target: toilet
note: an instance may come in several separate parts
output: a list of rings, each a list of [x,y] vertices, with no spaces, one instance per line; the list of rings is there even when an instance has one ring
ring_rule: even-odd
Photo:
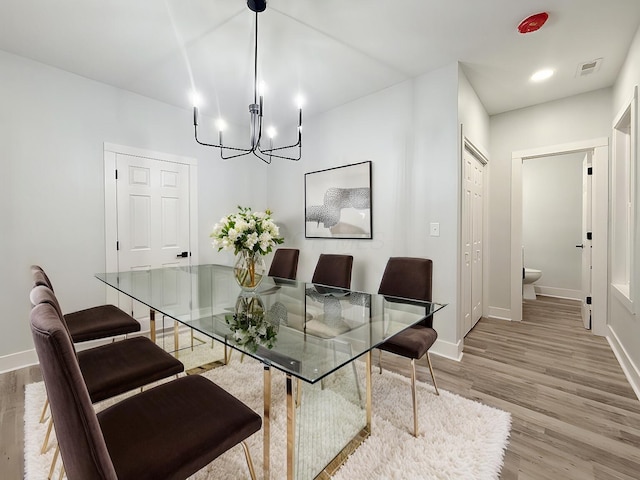
[[[532,284],[541,278],[542,274],[541,270],[524,267],[523,290],[523,299],[534,300],[536,299],[535,286]]]

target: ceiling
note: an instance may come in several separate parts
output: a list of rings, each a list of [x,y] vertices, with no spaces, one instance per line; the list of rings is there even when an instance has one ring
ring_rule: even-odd
[[[306,97],[305,116],[322,112],[459,60],[489,114],[495,114],[613,85],[640,21],[640,0],[323,0],[269,0],[267,10],[259,15],[259,74],[266,83],[265,115],[278,113],[278,120],[293,123],[297,120],[293,97],[300,92]],[[191,108],[190,92],[195,89],[204,100],[202,112],[215,117],[221,114],[232,121],[248,118],[248,105],[252,99],[254,14],[247,9],[245,0],[0,0],[0,49],[183,108]],[[540,31],[522,36],[515,29],[522,19],[541,10],[549,12],[549,20]],[[557,73],[547,82],[535,84],[528,80],[535,69],[553,67]],[[579,64],[599,58],[603,59],[599,70],[586,76],[575,76]]]

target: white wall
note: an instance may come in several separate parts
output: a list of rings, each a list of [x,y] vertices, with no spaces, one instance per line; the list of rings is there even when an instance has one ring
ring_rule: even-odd
[[[34,263],[41,264],[49,273],[64,310],[69,311],[104,302],[106,290],[92,275],[105,269],[103,166],[103,143],[107,142],[199,158],[200,261],[211,261],[216,255],[210,247],[208,235],[213,223],[240,202],[257,204],[264,203],[265,188],[254,162],[221,163],[217,151],[197,146],[193,139],[191,111],[182,110],[0,51],[0,152],[3,186],[0,190],[0,248],[3,253],[3,264],[0,275],[0,304],[4,310],[0,322],[0,370],[16,367],[35,360],[28,323],[30,305],[28,296],[31,285],[29,266]],[[258,187],[244,188],[237,180],[245,171],[255,179]]]
[[[634,386],[636,393],[640,398],[640,309],[638,305],[640,301],[640,285],[636,285],[634,291],[636,306],[636,315],[632,315],[629,311],[614,295],[610,295],[610,302],[609,327],[611,332],[610,339],[619,358]],[[617,81],[613,89],[613,105],[609,115],[610,121],[609,127],[613,127],[613,119],[621,110],[632,96],[634,87],[640,84],[640,28],[633,41],[628,54]],[[636,180],[635,243],[636,261],[632,267],[636,273],[640,271],[640,219],[640,164],[637,157],[637,148],[636,151]],[[640,140],[640,132],[636,131],[636,141]]]
[[[581,268],[582,250],[575,247],[582,242],[582,170],[584,154],[569,154],[530,159],[523,162],[522,183],[523,204],[522,229],[525,267],[540,269],[543,273],[541,279],[536,282],[536,288],[544,288],[543,293],[566,296],[571,294],[560,290],[571,290],[579,294],[581,289]]]
[[[602,89],[596,91],[497,115],[491,117],[491,139],[490,143],[491,161],[490,168],[491,182],[488,205],[489,211],[489,232],[488,245],[490,261],[488,265],[489,308],[500,309],[510,313],[510,256],[511,248],[509,231],[510,219],[511,172],[512,152],[566,143],[610,136],[611,126],[611,89]],[[513,280],[520,282],[520,278]]]
[[[450,304],[435,318],[435,327],[440,335],[434,351],[457,357],[459,348],[456,321],[458,189],[457,63],[436,71],[347,104],[307,121],[304,128],[303,158],[299,163],[283,162],[274,163],[268,170],[268,202],[285,235],[287,246],[301,249],[298,278],[310,278],[320,253],[346,253],[354,255],[353,288],[376,292],[386,263],[390,256],[417,256],[431,258],[434,262],[433,299]],[[304,239],[304,173],[358,162],[372,160],[373,216],[373,240]],[[429,222],[440,222],[440,237],[428,237]]]

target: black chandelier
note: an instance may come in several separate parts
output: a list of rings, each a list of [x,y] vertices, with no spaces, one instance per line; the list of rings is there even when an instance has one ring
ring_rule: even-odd
[[[299,109],[297,133],[297,142],[293,144],[279,147],[273,147],[273,135],[270,135],[268,148],[262,145],[263,139],[263,94],[258,92],[258,13],[266,10],[266,0],[247,0],[247,7],[255,13],[254,61],[254,94],[253,103],[249,105],[250,121],[250,148],[242,148],[224,145],[222,132],[223,128],[219,124],[219,135],[218,144],[205,143],[198,139],[198,107],[194,105],[193,115],[195,140],[201,145],[219,148],[222,159],[229,159],[245,155],[252,154],[269,165],[274,157],[288,160],[297,161],[301,159],[302,119],[302,108],[299,104]],[[283,150],[297,148],[297,155],[285,155]],[[229,154],[225,156],[225,151],[238,152]]]

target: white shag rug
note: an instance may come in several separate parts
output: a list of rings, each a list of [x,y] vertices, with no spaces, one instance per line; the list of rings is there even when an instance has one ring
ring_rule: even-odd
[[[376,366],[373,375],[373,405],[372,434],[351,456],[333,478],[339,480],[402,479],[453,479],[486,480],[499,478],[511,423],[510,414],[440,389],[440,396],[436,396],[430,385],[418,381],[418,406],[420,435],[416,439],[411,433],[413,426],[410,380],[387,370],[379,376]],[[54,450],[52,439],[45,454],[39,454],[47,424],[40,424],[39,419],[44,399],[44,386],[41,382],[27,385],[25,395],[25,479],[30,480],[46,479]],[[246,357],[242,363],[237,355],[228,366],[213,369],[203,374],[224,388],[261,414],[263,410],[263,367],[253,360]],[[286,416],[284,375],[272,369],[271,446],[271,478],[278,480],[285,477],[286,453]],[[353,387],[354,375],[352,369],[346,368],[342,378],[326,380],[324,389],[317,385],[304,387],[301,405],[308,412],[316,410],[316,401],[329,401],[333,410],[359,412],[360,405],[352,387],[349,394],[339,395],[340,385],[349,384]],[[241,447],[236,446],[193,476],[192,480],[233,480],[250,477]],[[331,425],[323,422],[325,439],[350,439],[361,427],[351,423],[338,413]],[[262,477],[262,433],[258,432],[249,439],[248,443],[258,478]],[[310,453],[299,455],[307,460],[298,465],[299,471],[306,469],[309,462],[327,462],[315,453],[322,452],[322,440],[315,439]],[[361,386],[364,385],[364,365],[357,361]],[[111,400],[95,406],[98,410],[110,404]],[[298,430],[306,427],[296,424]]]

